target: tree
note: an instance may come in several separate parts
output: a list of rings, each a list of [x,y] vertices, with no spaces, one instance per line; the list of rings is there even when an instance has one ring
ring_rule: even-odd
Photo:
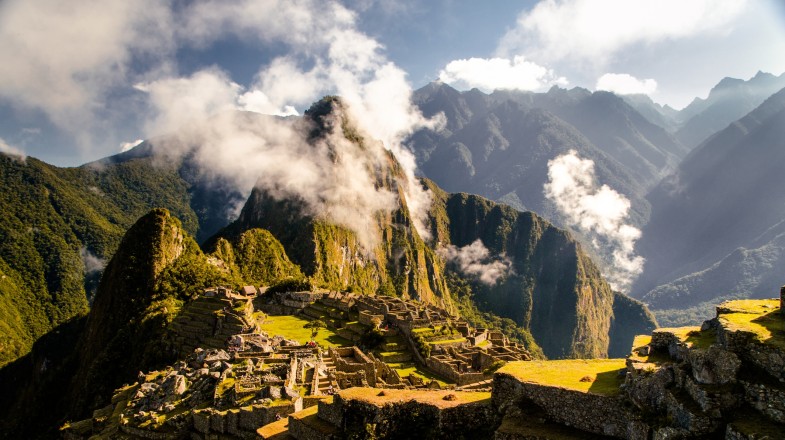
[[[326,324],[321,320],[317,319],[304,324],[303,328],[311,329],[311,340],[313,341],[317,335],[320,329],[326,328]]]

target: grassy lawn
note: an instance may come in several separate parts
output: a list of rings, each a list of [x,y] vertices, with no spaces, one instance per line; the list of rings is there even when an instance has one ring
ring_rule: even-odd
[[[310,321],[297,316],[287,315],[277,315],[275,316],[268,316],[265,322],[261,325],[261,329],[266,332],[271,336],[280,335],[288,339],[292,339],[304,344],[311,340],[311,330],[302,327]],[[352,342],[339,336],[328,329],[323,328],[318,331],[315,341],[321,346],[352,346]]]
[[[499,369],[497,373],[508,374],[524,382],[533,383],[548,386],[560,387],[590,393],[611,396],[619,394],[619,385],[623,382],[623,377],[618,374],[620,370],[626,368],[625,359],[593,359],[591,360],[567,360],[511,362]],[[580,381],[586,377],[590,380]]]
[[[436,380],[442,387],[452,383],[428,370],[420,368],[415,362],[405,362],[403,363],[387,363],[391,368],[397,371],[401,378],[405,377],[412,374],[428,381],[432,380]]]
[[[432,345],[448,344],[466,342],[465,338],[462,337],[458,339],[447,339],[443,340],[429,341],[428,343]]]
[[[720,324],[725,328],[732,331],[743,331],[753,333],[758,341],[781,348],[785,348],[785,319],[779,312],[779,300],[736,300],[723,303],[718,307]]]

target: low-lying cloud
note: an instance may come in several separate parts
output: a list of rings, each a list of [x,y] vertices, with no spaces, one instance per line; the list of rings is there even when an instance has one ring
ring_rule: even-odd
[[[7,143],[4,139],[0,138],[0,153],[19,159],[23,161],[26,159],[26,155],[24,153],[21,149]]]
[[[476,87],[486,92],[491,92],[496,89],[523,90],[533,91],[549,85],[567,85],[567,80],[562,77],[556,77],[553,71],[535,63],[527,60],[522,56],[515,56],[511,59],[505,58],[478,58],[460,59],[449,62],[440,72],[438,80],[456,87],[467,89]]]
[[[193,4],[182,25],[193,44],[207,44],[228,29],[241,39],[286,45],[287,53],[262,66],[252,84],[244,87],[234,82],[227,73],[217,68],[203,69],[185,77],[172,75],[137,83],[136,89],[146,94],[152,116],[147,123],[147,137],[175,133],[156,142],[157,152],[179,159],[187,154],[201,166],[202,173],[221,182],[228,182],[246,195],[255,185],[276,198],[293,198],[303,201],[312,214],[321,216],[353,229],[368,250],[378,241],[374,220],[377,214],[391,211],[398,206],[397,187],[393,192],[378,184],[378,173],[386,168],[388,149],[401,164],[405,175],[395,184],[403,190],[417,230],[424,237],[429,233],[424,226],[431,195],[415,180],[415,158],[402,141],[419,127],[437,128],[440,119],[427,120],[411,102],[411,89],[404,72],[387,59],[380,44],[356,29],[355,14],[336,2],[268,2],[260,5],[256,2],[242,1],[231,4],[209,1]],[[309,130],[291,119],[245,115],[236,111],[241,110],[284,116],[298,114],[297,110],[328,94],[339,95],[346,108],[346,116],[365,139],[369,147],[362,151],[343,137],[340,124],[315,146],[309,139]]]
[[[459,247],[452,245],[441,247],[437,251],[447,262],[455,264],[462,273],[474,277],[484,284],[491,286],[495,285],[502,279],[508,277],[512,270],[511,260],[504,256],[492,258],[489,251],[480,239],[478,239],[469,245],[463,247]]]
[[[544,193],[547,199],[551,200],[569,224],[575,227],[588,236],[596,250],[602,254],[609,254],[612,263],[603,269],[604,274],[614,289],[626,292],[643,269],[644,259],[634,254],[635,241],[641,237],[641,231],[627,223],[630,201],[607,185],[597,185],[593,161],[589,159],[581,159],[575,150],[571,150],[567,154],[561,155],[548,162],[548,181],[544,187]]]
[[[84,266],[84,274],[89,275],[94,274],[103,270],[106,265],[106,261],[92,253],[90,250],[85,247],[81,247],[79,252]]]
[[[657,89],[657,82],[653,79],[639,79],[631,75],[627,74],[606,73],[599,78],[594,89],[613,92],[620,95],[635,94],[639,94],[652,95]]]

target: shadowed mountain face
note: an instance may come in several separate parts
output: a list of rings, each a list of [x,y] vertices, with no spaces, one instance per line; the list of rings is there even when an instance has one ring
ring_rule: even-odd
[[[412,144],[421,166],[426,175],[448,190],[471,192],[539,212],[558,221],[542,194],[542,188],[547,179],[547,161],[572,149],[594,161],[599,179],[630,198],[636,223],[641,224],[648,219],[649,207],[643,196],[664,175],[674,169],[687,150],[661,127],[651,122],[618,96],[605,92],[592,93],[584,89],[563,90],[555,87],[546,93],[499,91],[487,95],[477,90],[459,92],[444,84],[433,83],[415,92],[414,101],[427,117],[443,111],[447,121],[446,128],[440,132],[421,131],[412,136]]]
[[[675,172],[654,189],[649,196],[653,209],[652,219],[645,229],[639,248],[648,261],[646,271],[637,284],[634,293],[656,309],[674,309],[700,305],[705,302],[715,302],[718,297],[770,296],[781,282],[776,275],[782,264],[785,209],[785,179],[782,172],[785,159],[785,89],[775,94],[753,111],[710,138],[691,153]]]
[[[678,118],[681,122],[681,126],[675,133],[676,137],[686,146],[691,149],[706,140],[710,136],[718,132],[756,108],[770,96],[785,86],[785,73],[778,77],[768,73],[760,72],[748,81],[726,77],[713,88],[706,99],[697,98],[685,108],[679,112]]]

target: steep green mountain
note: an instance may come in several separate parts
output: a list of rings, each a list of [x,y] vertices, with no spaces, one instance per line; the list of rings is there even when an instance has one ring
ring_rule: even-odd
[[[718,132],[756,108],[770,96],[785,86],[785,74],[777,76],[759,71],[754,77],[746,81],[740,79],[725,77],[710,92],[706,99],[697,98],[679,112],[678,118],[683,122],[680,127],[675,133],[676,137],[686,146],[690,148],[697,146],[713,134]]]
[[[287,278],[302,279],[304,276],[299,267],[290,261],[281,243],[267,230],[255,228],[244,231],[230,241],[224,238],[217,239],[208,251],[211,255],[211,262],[228,273],[233,279],[243,280],[243,283],[258,286],[270,285],[280,280]]]
[[[357,231],[332,221],[325,213],[313,213],[305,203],[291,198],[277,199],[263,189],[255,188],[240,213],[239,218],[207,243],[208,248],[216,247],[213,243],[222,236],[234,241],[248,229],[259,228],[267,230],[280,241],[287,254],[315,284],[332,289],[347,289],[366,294],[380,293],[419,298],[424,301],[442,305],[449,310],[453,309],[441,266],[441,262],[419,235],[411,217],[403,190],[406,177],[392,154],[383,150],[381,146],[367,141],[355,133],[340,101],[334,98],[326,98],[310,107],[303,123],[313,124],[311,144],[316,145],[331,145],[326,118],[341,117],[340,128],[344,137],[351,140],[351,152],[334,153],[337,161],[343,156],[364,158],[374,169],[375,187],[385,189],[396,196],[396,210],[376,213],[369,227],[373,229],[370,235],[378,238],[371,249],[358,238]]]
[[[208,249],[217,249],[223,240],[235,240],[252,228],[263,228],[280,241],[285,252],[317,286],[372,294],[377,293],[416,298],[454,310],[454,298],[447,287],[442,259],[437,254],[446,246],[465,247],[479,238],[492,255],[505,256],[512,261],[513,273],[495,286],[472,281],[473,300],[481,310],[512,319],[531,333],[548,356],[607,357],[614,300],[613,294],[595,266],[568,233],[553,226],[533,213],[523,213],[476,196],[461,194],[449,195],[428,180],[427,185],[434,198],[429,215],[430,238],[423,240],[414,224],[402,188],[406,179],[393,157],[387,153],[375,168],[377,179],[374,186],[396,191],[398,208],[389,213],[377,213],[371,226],[379,239],[371,249],[365,248],[352,229],[337,224],[321,213],[314,213],[304,201],[290,198],[277,198],[264,189],[254,189],[238,219],[205,244]],[[326,99],[310,108],[306,115],[317,127],[324,127],[323,118],[342,113],[340,101]],[[371,154],[370,149],[380,147],[355,136],[353,143],[358,155]],[[314,145],[321,145],[330,138],[319,128],[311,140]],[[622,319],[617,334],[622,335],[629,330]],[[346,136],[351,123],[344,119],[340,125]],[[643,320],[647,326],[654,326],[650,317]],[[631,332],[619,338],[632,338]]]
[[[125,230],[139,217],[154,207],[165,207],[181,219],[187,232],[203,239],[228,223],[227,210],[237,199],[237,193],[202,177],[189,161],[178,164],[157,159],[149,143],[144,143],[131,151],[76,168],[59,168],[32,158],[24,160],[0,154],[0,205],[5,210],[0,223],[0,306],[4,318],[0,323],[0,366],[26,353],[38,337],[74,317],[86,313],[104,263],[114,253]]]
[[[642,304],[613,293],[601,276],[598,269],[582,250],[581,246],[566,232],[555,227],[532,212],[521,212],[477,196],[465,194],[447,194],[432,183],[428,182],[435,199],[431,209],[431,226],[433,235],[441,247],[451,245],[462,248],[479,240],[495,255],[506,256],[511,262],[510,271],[498,283],[490,284],[472,280],[473,300],[479,308],[513,320],[532,334],[548,357],[604,357],[608,355],[609,343],[615,354],[626,351],[634,332],[640,329],[653,329],[656,325],[653,318]]]
[[[636,285],[633,293],[655,309],[682,309],[703,304],[723,297],[766,296],[778,286],[776,272],[781,265],[783,222],[785,218],[785,181],[781,172],[785,164],[785,88],[772,96],[752,112],[713,136],[692,152],[675,172],[648,195],[653,207],[651,222],[644,229],[639,251],[647,258],[647,269]]]
[[[184,302],[195,297],[206,287],[230,283],[234,281],[216,267],[210,264],[196,243],[182,227],[181,223],[166,210],[156,209],[139,219],[127,232],[103,274],[96,297],[79,344],[79,369],[73,380],[74,408],[84,404],[89,408],[104,404],[100,399],[122,383],[130,381],[139,370],[173,361],[171,351],[165,349],[165,330]]]
[[[0,370],[0,380],[15,392],[5,393],[0,402],[0,408],[5,416],[0,423],[0,432],[17,439],[56,428],[65,415],[81,415],[87,410],[105,405],[112,390],[125,383],[132,382],[139,370],[174,362],[172,351],[167,349],[167,326],[177,315],[183,303],[198,295],[205,287],[238,282],[226,272],[211,264],[179,221],[165,209],[156,209],[142,217],[127,231],[104,271],[89,315],[71,320],[55,328],[37,341],[32,351]],[[43,418],[44,425],[25,423],[32,418]]]

